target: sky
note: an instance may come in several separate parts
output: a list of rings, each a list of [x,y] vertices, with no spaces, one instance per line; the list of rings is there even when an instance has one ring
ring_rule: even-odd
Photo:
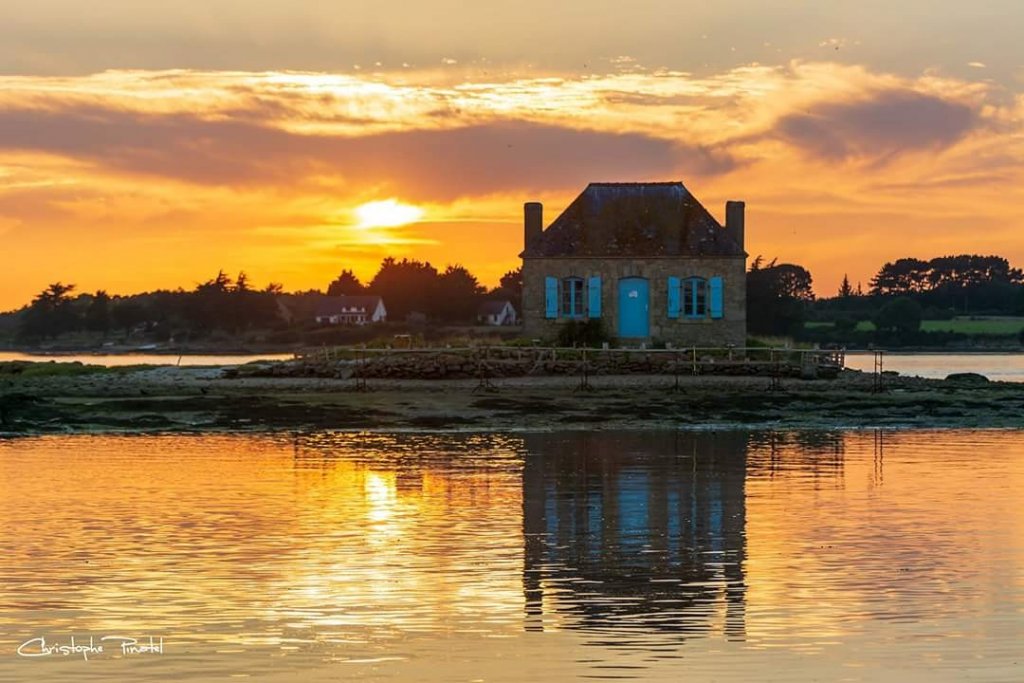
[[[245,271],[256,285],[279,282],[289,290],[323,288],[344,267],[369,280],[385,255],[465,265],[488,286],[519,263],[523,201],[543,201],[548,223],[591,181],[682,181],[720,221],[730,198],[747,201],[747,252],[807,266],[819,295],[833,295],[844,275],[863,286],[885,261],[905,256],[924,258],[956,253],[996,253],[1024,266],[1024,54],[1017,45],[1024,7],[1018,0],[859,2],[728,0],[710,3],[679,0],[466,2],[180,0],[173,3],[112,0],[9,0],[0,5],[0,310],[20,306],[53,281],[119,294],[197,284],[217,273]]]

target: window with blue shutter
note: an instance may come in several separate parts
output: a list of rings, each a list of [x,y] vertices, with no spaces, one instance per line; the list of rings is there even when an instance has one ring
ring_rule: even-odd
[[[601,318],[601,280],[600,276],[591,276],[588,282],[588,316],[591,318]]]
[[[545,317],[550,319],[558,317],[558,305],[559,301],[558,290],[558,278],[547,276],[545,279]]]
[[[722,277],[716,276],[709,279],[710,299],[710,314],[712,319],[719,319],[723,318],[724,312],[723,285],[723,281]]]
[[[680,279],[677,277],[668,277],[668,307],[667,314],[670,319],[678,319],[680,312]]]
[[[706,318],[708,313],[707,281],[699,277],[692,277],[682,281],[682,312],[684,317],[692,319],[701,318]]]
[[[562,317],[571,318],[579,318],[583,316],[584,294],[584,282],[582,278],[576,277],[568,277],[561,280],[561,313]]]

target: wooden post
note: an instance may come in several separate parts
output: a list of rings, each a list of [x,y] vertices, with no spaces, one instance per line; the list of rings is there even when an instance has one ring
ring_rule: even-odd
[[[673,391],[678,392],[680,389],[679,376],[679,372],[681,360],[680,355],[677,350],[674,354],[673,371],[674,369],[674,384]]]
[[[883,351],[874,351],[874,368],[872,390],[875,393],[880,393],[884,391],[883,381],[884,363]]]

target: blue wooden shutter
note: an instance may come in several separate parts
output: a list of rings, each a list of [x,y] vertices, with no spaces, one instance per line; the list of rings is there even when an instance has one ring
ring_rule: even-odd
[[[680,314],[680,279],[677,277],[668,277],[668,309],[667,313],[669,318],[678,318]]]
[[[593,276],[589,278],[588,287],[588,316],[591,318],[601,318],[601,280],[600,276]]]
[[[710,293],[710,314],[712,319],[719,319],[723,318],[724,305],[723,298],[723,278],[716,276],[709,279]]]
[[[554,277],[545,277],[545,318],[557,318],[558,310],[558,280]]]

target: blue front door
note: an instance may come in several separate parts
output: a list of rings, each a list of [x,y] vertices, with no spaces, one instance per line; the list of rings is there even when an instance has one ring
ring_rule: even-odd
[[[644,338],[649,336],[649,287],[648,282],[645,278],[632,277],[620,279],[619,284],[618,308],[619,312],[619,325],[618,336],[625,338]]]

